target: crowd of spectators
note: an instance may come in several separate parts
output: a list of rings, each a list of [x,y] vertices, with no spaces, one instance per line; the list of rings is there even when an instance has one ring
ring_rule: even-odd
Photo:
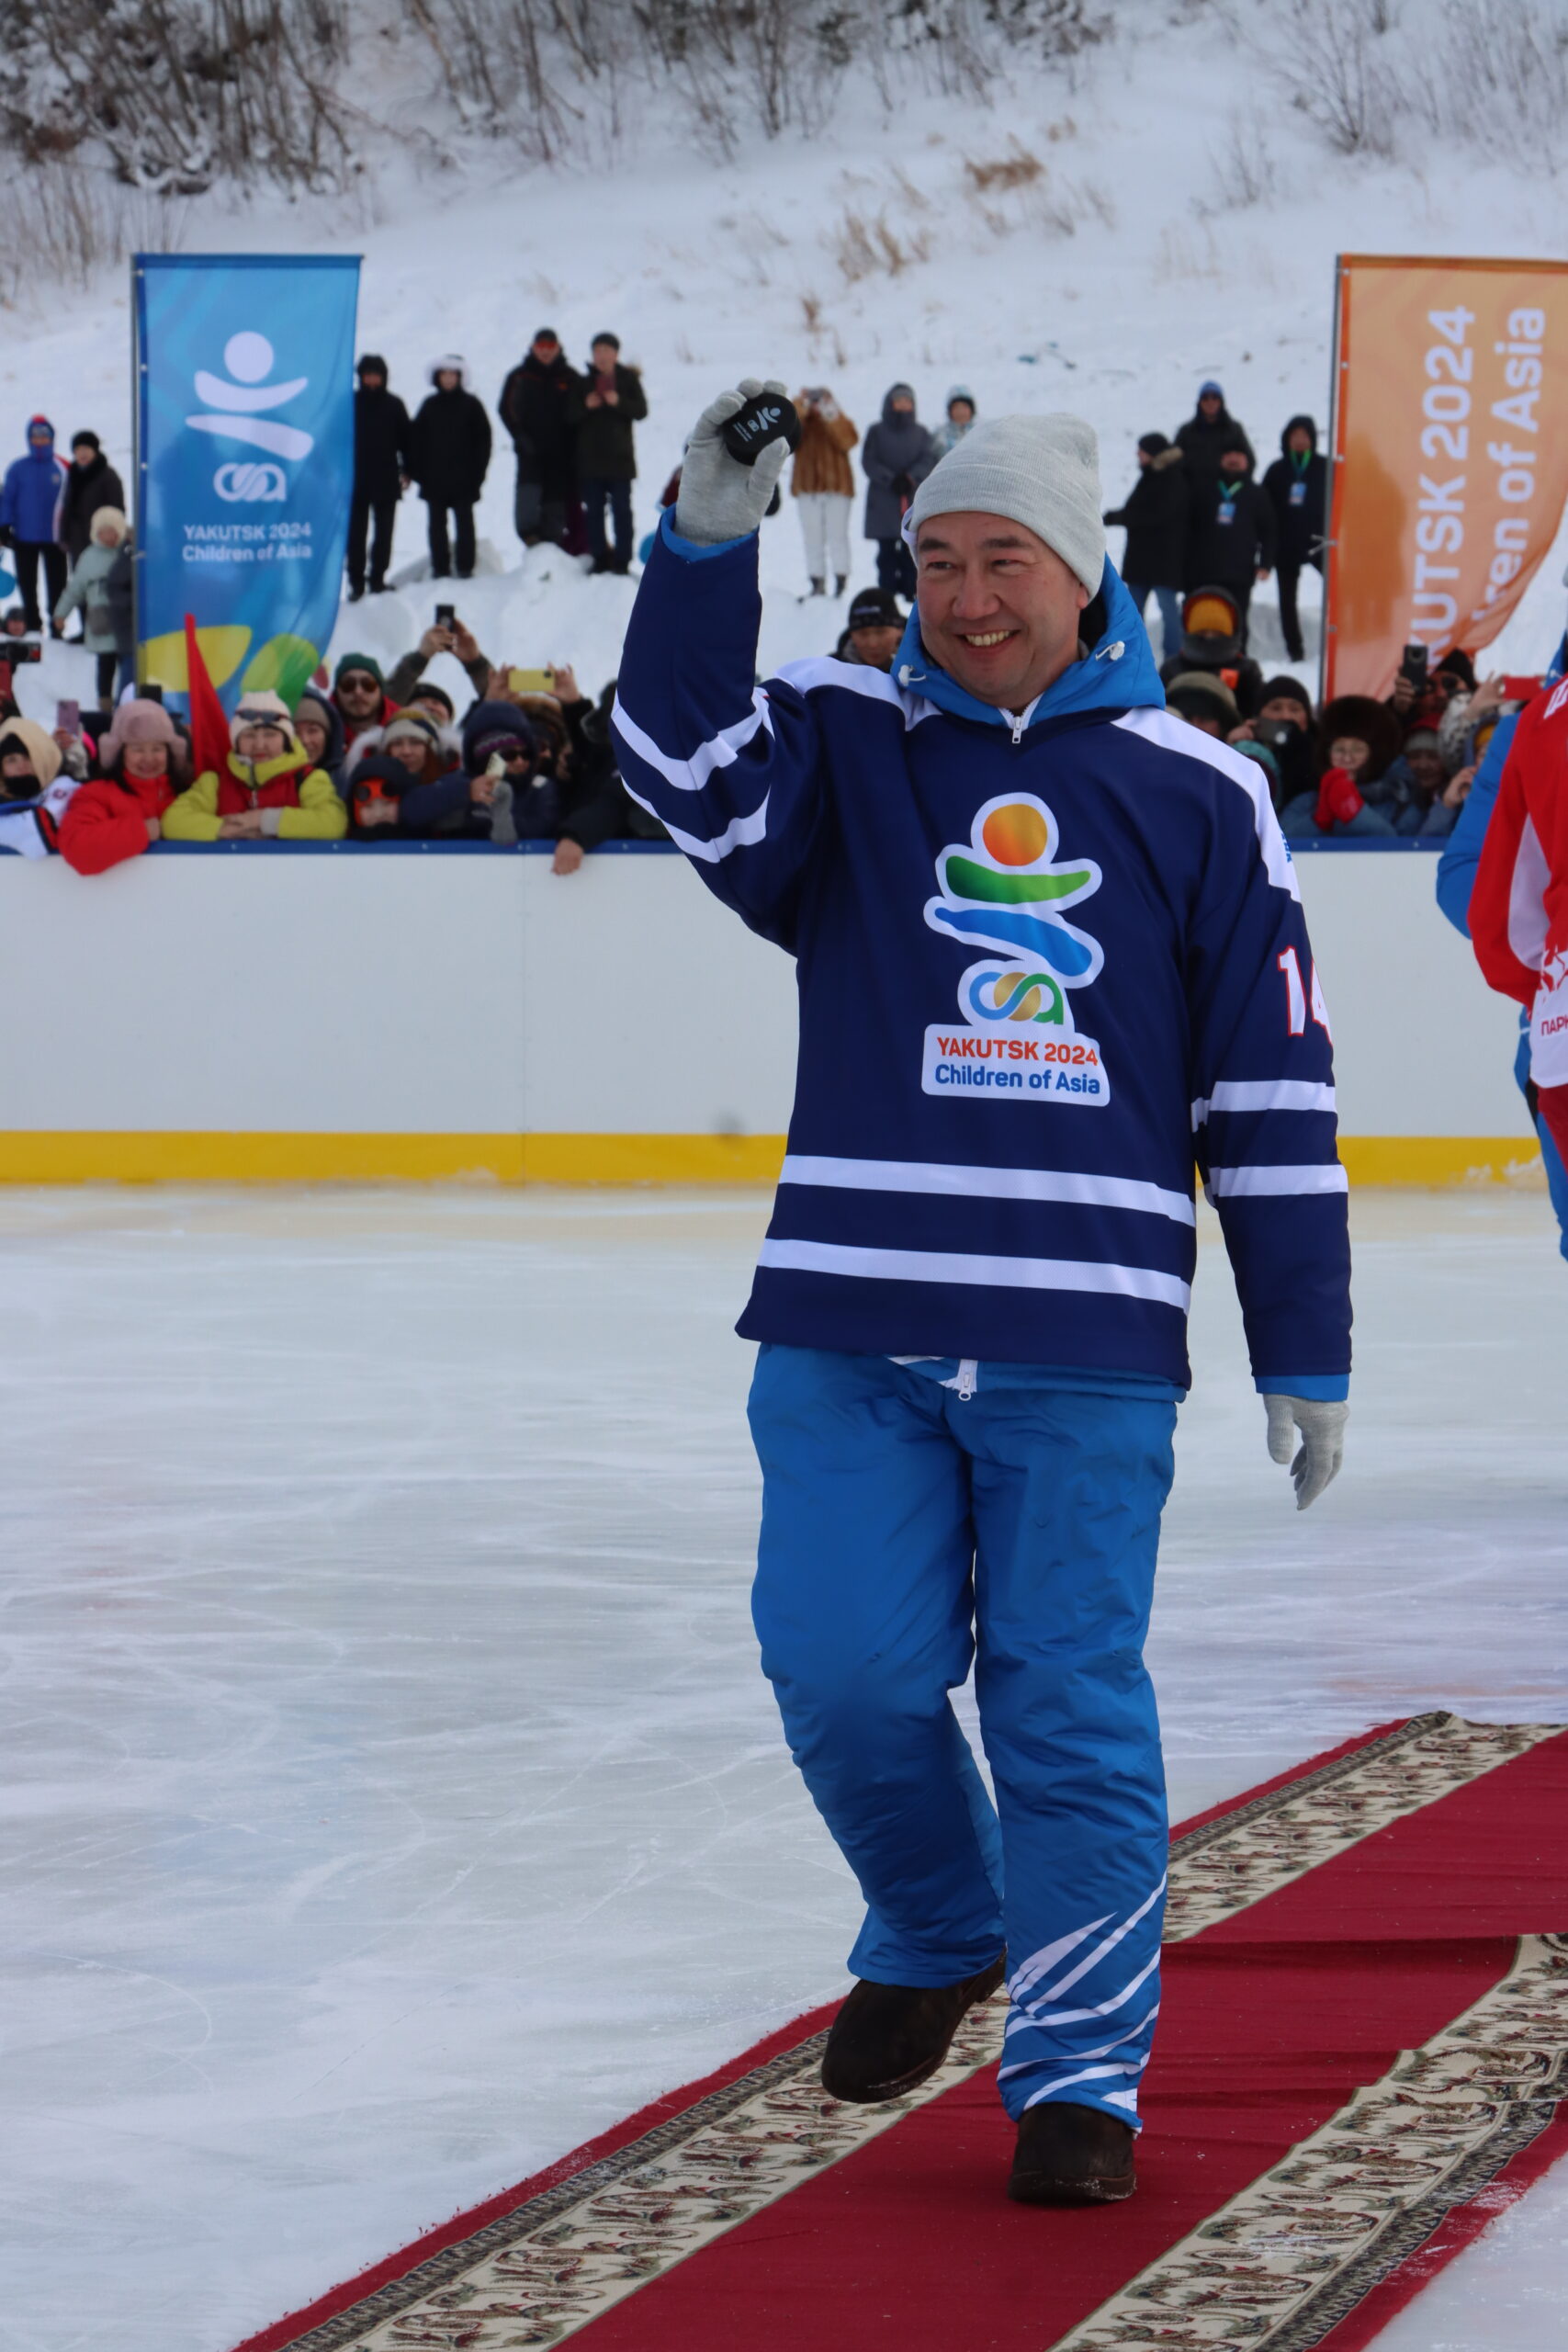
[[[35,807],[39,841],[84,872],[99,872],[158,840],[549,842],[560,874],[606,841],[664,836],[620,782],[608,720],[615,682],[591,700],[568,665],[536,672],[494,665],[460,618],[439,619],[387,674],[372,654],[347,652],[288,708],[270,693],[243,697],[224,756],[194,774],[186,727],[154,696],[135,695],[130,538],[123,483],[91,431],[75,435],[65,464],[48,419],[37,415],[0,491],[0,538],[14,550],[20,600],[3,623],[10,638],[41,630],[40,573],[56,637],[79,612],[83,644],[96,662],[97,713],[61,705],[52,733],[0,702],[0,846],[12,846],[6,812]],[[1455,822],[1491,728],[1507,706],[1499,678],[1478,684],[1465,653],[1403,671],[1386,703],[1343,695],[1322,709],[1295,676],[1264,677],[1247,643],[1253,586],[1275,571],[1288,659],[1304,654],[1296,595],[1302,569],[1323,562],[1327,477],[1313,417],[1292,416],[1260,481],[1251,439],[1212,380],[1175,435],[1145,434],[1130,493],[1104,520],[1127,533],[1122,571],[1140,614],[1157,605],[1168,707],[1261,763],[1285,832],[1294,840],[1446,833]],[[863,534],[875,548],[876,583],[852,594],[833,650],[840,660],[891,670],[916,583],[901,523],[918,484],[976,423],[974,392],[955,384],[934,430],[920,423],[915,389],[898,381],[864,436],[828,385],[803,387],[789,492],[800,519],[807,599],[849,594],[855,450],[864,480]],[[547,326],[502,385],[496,413],[515,450],[514,526],[525,546],[555,543],[595,571],[625,573],[632,563],[636,426],[648,413],[640,376],[606,331],[580,372]],[[476,563],[475,506],[493,452],[491,419],[456,353],[433,363],[428,394],[412,417],[378,354],[357,363],[355,475],[347,548],[350,601],[386,587],[400,497],[415,486],[426,507],[431,572],[468,578]],[[427,667],[442,653],[456,657],[474,696],[464,711]],[[659,503],[673,503],[678,465]]]

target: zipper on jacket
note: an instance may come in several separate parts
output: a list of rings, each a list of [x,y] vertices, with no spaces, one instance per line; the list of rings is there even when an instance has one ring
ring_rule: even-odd
[[[1015,716],[1009,714],[1012,720],[1011,732],[1011,741],[1015,747],[1021,743],[1024,730],[1025,721],[1023,715]]]
[[[957,1375],[953,1385],[960,1401],[970,1401],[976,1393],[978,1365],[977,1360],[964,1359],[959,1362]]]

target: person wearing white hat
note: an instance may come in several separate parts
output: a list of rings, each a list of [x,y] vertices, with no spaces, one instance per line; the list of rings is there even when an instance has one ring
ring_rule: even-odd
[[[920,484],[904,525],[918,593],[891,674],[828,659],[792,663],[757,687],[757,530],[784,458],[780,442],[746,466],[728,454],[723,425],[762,386],[750,379],[703,413],[641,583],[621,663],[615,724],[623,777],[724,902],[797,959],[801,1029],[795,1101],[774,1211],[739,1332],[761,1343],[750,1405],[764,1488],[754,1618],[794,1756],[867,1905],[822,2070],[833,2096],[865,2102],[901,2097],[937,2068],[966,2008],[1007,1980],[1010,2005],[998,2088],[1019,2132],[1009,2194],[1026,2204],[1109,2203],[1132,2195],[1139,2086],[1155,2028],[1168,1835],[1156,1705],[1142,1658],[1177,1408],[1190,1383],[1184,1326],[1195,1260],[1194,1158],[1216,1204],[1235,1272],[1273,1460],[1292,1465],[1299,1508],[1314,1501],[1339,1469],[1348,1369],[1348,1245],[1327,1023],[1292,867],[1258,765],[1168,714],[1143,626],[1105,551],[1094,431],[1069,414],[978,423]],[[976,1690],[995,1805],[948,1703],[977,1654]]]
[[[329,775],[313,767],[295,731],[289,708],[274,691],[254,689],[243,694],[230,722],[231,747],[222,773],[207,769],[172,802],[162,821],[164,838],[179,841],[339,840],[347,831],[346,808]]]

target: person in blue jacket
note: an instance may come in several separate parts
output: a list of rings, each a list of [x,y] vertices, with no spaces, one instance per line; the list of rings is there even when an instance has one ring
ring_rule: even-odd
[[[15,550],[18,588],[25,608],[27,628],[37,632],[42,625],[38,588],[39,563],[43,564],[49,609],[51,616],[65,588],[68,568],[65,549],[56,537],[67,469],[56,456],[54,429],[47,417],[38,413],[28,421],[27,454],[10,464],[0,490],[0,540]],[[61,635],[63,624],[51,620],[54,635]]]
[[[867,1903],[822,2081],[840,2099],[895,2098],[935,2071],[966,2007],[1007,1978],[1010,2006],[998,2086],[1020,2131],[1009,2193],[1025,2203],[1101,2203],[1132,2194],[1138,2090],[1156,2020],[1168,1834],[1156,1712],[1143,1655],[1177,1408],[1190,1381],[1184,1332],[1195,1258],[1194,1158],[1217,1209],[1237,1283],[1273,1459],[1292,1463],[1299,1507],[1321,1495],[1341,1463],[1349,1354],[1347,1182],[1337,1160],[1330,1036],[1292,866],[1259,766],[1168,713],[1146,636],[1105,550],[1095,435],[1065,414],[982,421],[919,484],[905,525],[919,597],[891,674],[824,659],[794,662],[757,687],[758,529],[784,453],[779,442],[742,467],[723,442],[723,422],[763,388],[750,379],[704,412],[642,581],[623,654],[614,722],[623,777],[724,902],[797,960],[798,1079],[781,1182],[740,1334],[761,1342],[749,1408],[764,1483],[754,1619],[795,1758]],[[980,1722],[997,1791],[994,1809],[948,1701],[976,1657]]]
[[[1517,713],[1498,719],[1458,819],[1447,839],[1439,859],[1436,885],[1438,907],[1466,939],[1470,937],[1468,911],[1476,872],[1517,723]],[[1538,1115],[1530,1069],[1529,1020],[1528,1011],[1521,1015],[1519,1040],[1515,1061],[1515,1078],[1525,1097],[1538,1138],[1550,1196],[1559,1224],[1561,1253],[1568,1259],[1568,1174],[1550,1131]],[[1568,669],[1568,638],[1565,634],[1547,669],[1546,683],[1561,678]]]

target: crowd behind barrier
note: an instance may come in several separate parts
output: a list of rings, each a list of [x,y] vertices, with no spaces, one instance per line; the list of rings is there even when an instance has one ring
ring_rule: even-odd
[[[666,839],[619,777],[609,722],[615,680],[591,697],[567,665],[538,671],[492,662],[457,615],[435,623],[388,674],[369,653],[347,652],[288,707],[269,692],[242,697],[223,759],[194,774],[188,729],[154,695],[136,693],[130,533],[124,484],[92,431],[78,432],[63,462],[49,419],[36,415],[0,490],[0,542],[14,552],[19,600],[2,618],[0,721],[0,853],[62,856],[79,873],[99,873],[159,842],[553,844],[554,871],[568,875],[608,841]],[[1288,658],[1304,658],[1298,605],[1301,571],[1323,564],[1327,470],[1313,417],[1291,417],[1260,480],[1253,443],[1211,379],[1172,439],[1152,431],[1138,442],[1136,481],[1104,521],[1126,531],[1122,570],[1140,613],[1158,609],[1168,707],[1261,763],[1286,836],[1300,842],[1445,836],[1455,824],[1494,727],[1517,705],[1521,681],[1477,678],[1462,649],[1429,666],[1412,651],[1386,701],[1342,695],[1322,707],[1294,675],[1266,676],[1247,648],[1253,586],[1275,573]],[[789,490],[801,526],[807,600],[847,604],[832,650],[840,661],[892,671],[916,584],[901,522],[919,484],[976,421],[974,393],[955,385],[934,431],[920,423],[914,389],[894,383],[864,436],[826,385],[803,389]],[[547,326],[502,384],[495,412],[515,451],[514,524],[525,548],[550,542],[592,573],[626,574],[633,568],[637,426],[648,414],[641,377],[605,331],[579,373]],[[346,578],[349,602],[386,591],[400,500],[412,488],[425,505],[431,575],[470,579],[476,565],[475,508],[495,449],[491,419],[458,354],[434,362],[428,393],[412,417],[378,354],[359,360]],[[96,709],[62,702],[49,729],[18,701],[46,620],[56,639],[80,613],[80,645],[95,659]],[[855,449],[865,481],[863,536],[875,548],[876,582],[849,595]],[[423,671],[441,653],[456,655],[473,693],[466,709]],[[680,492],[678,464],[657,502],[670,509]]]

